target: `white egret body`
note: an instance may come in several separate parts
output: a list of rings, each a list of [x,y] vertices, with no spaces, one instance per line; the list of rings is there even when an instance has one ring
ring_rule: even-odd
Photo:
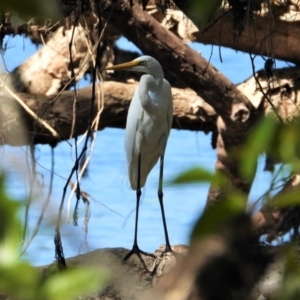
[[[163,170],[164,155],[172,123],[173,115],[173,102],[170,83],[163,78],[163,71],[158,61],[149,56],[141,56],[131,62],[113,66],[106,68],[106,70],[129,70],[148,73],[142,76],[139,84],[135,92],[129,108],[126,125],[125,148],[127,160],[129,178],[132,189],[137,191],[137,198],[136,219],[134,243],[132,251],[124,258],[126,259],[133,253],[139,254],[140,251],[137,244],[137,232],[139,204],[141,193],[141,189],[145,184],[149,173],[160,158],[160,167],[158,195],[161,208],[166,241],[166,251],[172,251],[169,241],[168,236],[163,205],[163,194],[162,190]]]

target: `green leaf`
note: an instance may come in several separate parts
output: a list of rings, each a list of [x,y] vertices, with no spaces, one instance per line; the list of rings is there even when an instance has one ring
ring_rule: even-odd
[[[222,4],[222,0],[210,0],[202,1],[197,0],[193,1],[186,1],[188,2],[187,7],[187,16],[194,22],[197,27],[201,27],[204,21],[211,19],[213,15],[221,5]]]
[[[238,154],[241,158],[241,172],[244,178],[252,178],[256,172],[257,160],[258,155],[262,154],[266,150],[270,148],[270,146],[273,142],[276,131],[278,124],[276,120],[272,117],[268,117],[258,124],[250,134],[248,139],[244,147],[243,146]]]
[[[42,295],[46,298],[50,300],[62,300],[71,299],[78,296],[83,295],[87,293],[96,292],[103,288],[108,279],[108,273],[103,270],[96,269],[92,268],[78,268],[72,269],[50,276],[45,283],[42,289]]]
[[[198,167],[193,167],[195,168],[188,169],[188,170],[181,173],[173,179],[172,179],[170,183],[173,184],[183,184],[201,182],[206,181],[210,182],[211,181],[213,177],[211,173],[203,169]]]
[[[57,18],[58,14],[58,10],[57,3],[55,0],[19,0],[8,1],[10,0],[5,1],[1,0],[3,1],[0,1],[0,11],[11,11],[17,13],[22,16],[40,17],[47,18]]]
[[[19,203],[9,198],[5,191],[5,179],[4,174],[0,174],[0,265],[9,265],[15,262],[18,256],[18,251],[20,243],[21,231],[21,224],[19,219],[17,213],[20,207]]]
[[[269,206],[279,208],[289,207],[295,205],[299,205],[300,203],[300,196],[299,189],[291,189],[293,190],[288,190],[281,194],[277,195],[271,199],[266,203]]]
[[[300,126],[299,121],[298,122],[294,122],[291,124],[286,124],[283,126],[281,126],[278,132],[278,148],[277,146],[278,155],[283,162],[286,163],[291,163],[295,162],[295,158],[298,159],[299,157],[299,124]]]
[[[295,244],[291,244],[284,246],[283,257],[283,261],[285,268],[283,276],[283,280],[278,291],[273,295],[272,299],[279,300],[296,300],[300,299],[300,288],[299,284],[300,272],[300,265],[298,260],[296,257]]]
[[[227,222],[232,218],[237,215],[244,212],[246,204],[246,200],[244,196],[233,192],[229,199],[223,199],[219,202],[214,204],[206,209],[203,214],[197,222],[192,232],[191,236],[191,240],[200,239],[205,237],[216,232],[221,226]]]
[[[39,282],[40,282],[39,275],[36,269],[30,266],[28,263],[20,261],[15,261],[14,263],[6,264],[0,264],[0,292],[10,296],[25,300],[26,299],[30,300],[34,299],[38,299],[37,295]]]

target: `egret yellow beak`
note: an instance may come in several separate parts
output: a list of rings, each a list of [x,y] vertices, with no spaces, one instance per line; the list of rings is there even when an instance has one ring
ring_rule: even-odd
[[[128,69],[127,70],[139,65],[142,62],[138,61],[134,60],[135,61],[132,61],[125,63],[120,64],[111,66],[105,68],[105,70],[124,70]]]

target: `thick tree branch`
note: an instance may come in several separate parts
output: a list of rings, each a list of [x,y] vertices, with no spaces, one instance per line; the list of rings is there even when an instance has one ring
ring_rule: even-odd
[[[2,96],[0,103],[0,144],[20,145],[21,144],[31,143],[54,144],[60,141],[70,138],[73,115],[73,104],[75,100],[75,95],[73,91],[65,91],[59,96],[47,96],[18,93],[18,95],[24,102],[24,103],[58,132],[60,136],[59,140],[53,136],[46,128],[44,128],[23,110],[12,97]],[[213,109],[198,96],[194,91],[187,89],[184,90],[173,88],[172,91],[174,99],[174,117],[173,128],[195,130],[201,130],[207,132],[215,130],[216,114]],[[110,127],[125,128],[127,112],[130,102],[137,84],[127,84],[116,82],[104,82],[102,86],[104,90],[104,108],[101,114],[99,128]],[[77,100],[78,109],[76,125],[75,124],[74,136],[82,134],[86,131],[90,117],[90,109],[92,90],[91,86],[78,91]],[[95,103],[94,111],[96,116],[99,104]],[[24,133],[28,135],[27,141],[24,140]]]
[[[228,47],[249,53],[271,57],[292,62],[298,64],[300,63],[299,53],[300,49],[299,40],[298,38],[300,34],[300,22],[291,22],[279,19],[256,15],[254,20],[245,21],[245,29],[237,39],[234,38],[232,27],[232,16],[228,14],[217,21],[214,25],[204,32],[200,31],[194,34],[195,40],[202,43]]]
[[[198,26],[199,30],[195,30],[188,36],[196,41],[206,44],[229,47],[233,49],[264,56],[285,60],[299,64],[300,60],[299,55],[300,47],[298,38],[300,34],[299,2],[295,1],[272,1],[268,3],[260,3],[260,11],[257,6],[255,11],[251,11],[250,2],[248,7],[241,10],[239,21],[233,18],[233,10],[228,7],[221,7],[216,13],[213,20],[208,24],[203,27],[203,20],[196,14],[192,8],[193,2],[187,1],[174,0],[182,12],[186,15]],[[235,28],[235,22],[239,22]],[[236,2],[230,2],[234,5]]]

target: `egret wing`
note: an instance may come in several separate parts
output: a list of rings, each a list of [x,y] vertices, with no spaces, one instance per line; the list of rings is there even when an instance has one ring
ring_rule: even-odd
[[[130,104],[127,117],[126,126],[125,142],[124,145],[126,154],[128,169],[129,179],[132,187],[134,190],[133,176],[132,172],[135,167],[137,168],[137,159],[138,161],[137,153],[135,153],[135,149],[136,137],[139,124],[141,122],[143,115],[143,109],[140,104],[138,96],[137,89],[134,94],[133,98]]]

